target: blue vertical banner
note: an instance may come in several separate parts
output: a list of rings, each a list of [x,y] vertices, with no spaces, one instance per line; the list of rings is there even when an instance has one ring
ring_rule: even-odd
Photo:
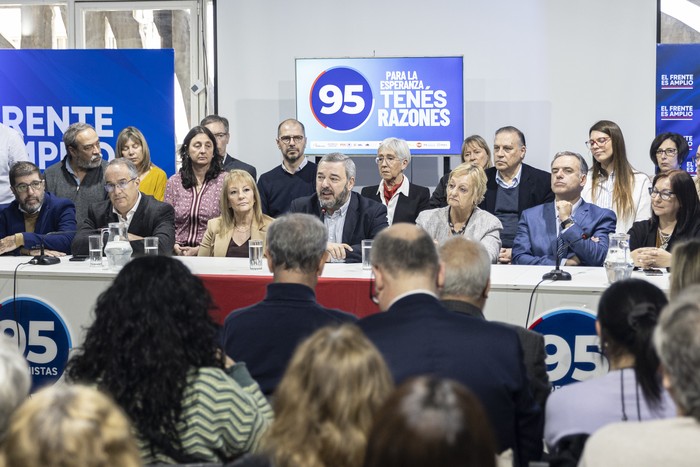
[[[700,44],[658,44],[657,49],[656,111],[656,134],[667,132],[674,132],[683,135],[688,142],[690,149],[688,157],[680,168],[694,174],[697,170],[694,159],[697,149],[694,145],[695,138],[700,138],[700,130],[698,126],[698,118],[694,116],[694,108],[700,109],[700,93],[694,84],[694,76],[700,76]]]
[[[175,172],[174,53],[172,49],[159,50],[0,50],[0,122],[23,133],[30,160],[36,163],[42,170],[62,159],[66,152],[62,142],[62,134],[70,124],[81,121],[94,126],[100,138],[103,158],[110,160],[114,157],[117,135],[126,126],[135,126],[141,130],[148,143],[153,163],[171,175]]]

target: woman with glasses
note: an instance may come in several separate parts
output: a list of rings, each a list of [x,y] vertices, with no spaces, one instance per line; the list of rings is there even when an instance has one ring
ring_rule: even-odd
[[[415,223],[416,218],[420,212],[428,208],[428,203],[430,195],[428,188],[410,183],[404,172],[410,163],[411,157],[409,146],[404,140],[396,138],[387,138],[379,145],[376,160],[381,180],[380,184],[363,188],[361,192],[362,196],[372,199],[383,204],[387,207],[387,218],[388,224],[403,222]]]
[[[463,143],[461,152],[462,162],[470,162],[480,166],[485,170],[493,166],[491,158],[491,153],[487,143],[484,138],[478,135],[473,135],[466,138]],[[447,206],[447,202],[446,189],[450,174],[448,173],[443,176],[438,183],[430,199],[429,204],[429,208],[437,208]]]
[[[650,158],[654,165],[657,172],[662,173],[672,170],[679,169],[683,164],[689,152],[689,147],[685,138],[680,134],[671,132],[667,132],[658,135],[651,143],[650,152]]]
[[[188,132],[179,151],[182,164],[180,171],[168,180],[165,192],[165,201],[173,206],[175,211],[175,223],[176,241],[173,254],[184,256],[197,256],[200,244],[204,236],[209,220],[221,214],[220,197],[224,182],[224,175],[221,156],[218,152],[215,136],[206,127],[196,126]]]
[[[700,204],[693,180],[688,173],[682,170],[675,169],[659,173],[655,176],[651,192],[652,204],[652,213],[651,218],[645,221],[635,222],[629,232],[630,237],[629,244],[635,266],[645,268],[668,268],[671,264],[671,250],[674,244],[681,240],[696,237],[700,232]]]
[[[158,200],[163,202],[167,178],[166,173],[151,162],[149,147],[145,138],[141,131],[133,126],[130,126],[125,128],[119,133],[116,146],[115,157],[124,157],[130,160],[137,168],[139,175],[140,182],[139,187],[141,193],[152,196]]]
[[[650,199],[649,195],[650,181],[647,175],[634,169],[628,162],[624,138],[620,128],[617,124],[611,121],[601,120],[593,125],[589,131],[589,139],[586,143],[593,157],[593,162],[586,181],[582,194],[584,200],[615,212],[617,219],[616,232],[626,233],[635,221],[648,220],[650,213]]]

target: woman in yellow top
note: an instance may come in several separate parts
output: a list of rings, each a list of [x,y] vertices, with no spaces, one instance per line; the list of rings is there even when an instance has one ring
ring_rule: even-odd
[[[130,126],[123,129],[118,135],[115,154],[116,157],[125,157],[136,165],[139,173],[140,183],[139,188],[142,193],[152,196],[159,201],[163,201],[167,180],[167,176],[163,170],[152,164],[148,145],[144,136],[137,128]]]
[[[274,219],[262,213],[260,197],[255,181],[249,173],[243,170],[233,170],[226,174],[220,200],[221,216],[208,220],[207,229],[199,248],[198,256],[233,257],[248,257],[248,240],[265,240],[267,229],[269,225]]]

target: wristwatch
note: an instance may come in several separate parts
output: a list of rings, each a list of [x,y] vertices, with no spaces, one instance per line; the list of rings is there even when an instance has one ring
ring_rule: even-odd
[[[571,218],[568,219],[560,223],[561,230],[564,230],[574,224],[574,220]]]

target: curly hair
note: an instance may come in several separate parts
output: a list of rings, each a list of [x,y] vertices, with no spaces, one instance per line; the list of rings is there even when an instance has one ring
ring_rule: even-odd
[[[185,189],[193,188],[198,184],[193,171],[191,158],[189,156],[189,146],[193,138],[199,134],[205,134],[210,140],[213,146],[213,157],[210,166],[205,175],[205,181],[216,179],[223,170],[223,156],[219,154],[216,139],[209,129],[203,126],[194,126],[188,133],[178,151],[182,165],[180,169],[182,184]]]
[[[180,451],[181,444],[176,427],[182,411],[182,399],[189,374],[202,367],[224,368],[223,357],[217,346],[218,326],[208,314],[214,306],[212,298],[200,279],[192,274],[180,261],[165,256],[149,256],[134,259],[123,268],[109,288],[99,296],[95,309],[95,320],[87,331],[83,346],[68,363],[67,374],[69,380],[89,384],[95,384],[114,398],[131,419],[141,438],[148,443],[153,453],[160,450],[171,457]]]
[[[393,389],[393,381],[386,364],[376,348],[356,326],[347,324],[339,327],[324,327],[317,331],[298,347],[275,393],[274,405],[276,417],[263,442],[277,467],[358,467],[362,465],[368,433],[375,413]]]

